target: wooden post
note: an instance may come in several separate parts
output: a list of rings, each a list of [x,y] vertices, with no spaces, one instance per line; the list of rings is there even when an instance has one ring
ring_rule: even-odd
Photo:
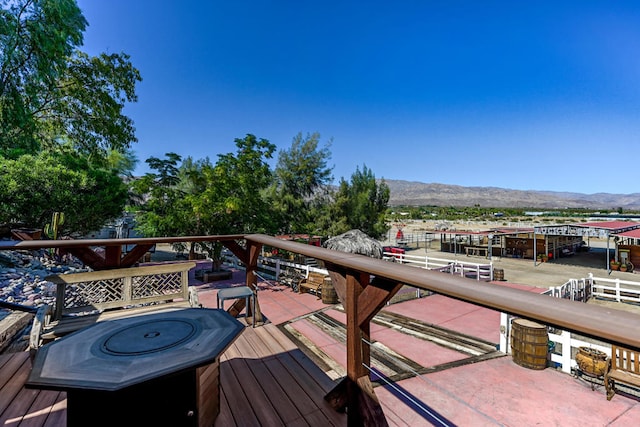
[[[362,343],[363,338],[370,342],[370,321],[375,315],[395,294],[403,284],[377,278],[371,281],[369,273],[357,273],[341,270],[330,264],[330,273],[338,294],[342,294],[341,299],[347,315],[347,377],[324,397],[334,409],[341,411],[348,409],[348,426],[370,425],[383,426],[388,425],[384,414],[371,385],[370,376],[367,368],[370,364],[370,346]]]
[[[105,246],[105,265],[109,268],[115,268],[120,267],[122,250],[121,244],[116,246]]]
[[[346,311],[347,323],[346,327],[347,365],[347,376],[348,376],[347,389],[348,426],[362,425],[362,420],[358,408],[358,398],[359,394],[358,390],[357,379],[366,374],[362,365],[363,360],[362,356],[362,338],[361,329],[357,319],[358,307],[358,300],[363,288],[360,282],[349,272],[346,276]]]
[[[362,344],[362,362],[366,368],[366,366],[371,367],[371,360],[370,353],[371,355],[370,345],[371,341],[370,330],[370,321],[367,321],[361,324],[361,319],[357,319],[361,330],[361,341],[367,341]],[[370,275],[367,273],[360,273],[360,279],[359,283],[362,284],[368,285],[370,281]],[[365,368],[364,374],[370,377],[369,371]],[[357,308],[362,309],[362,303],[359,303]],[[357,316],[361,313],[357,312]],[[365,289],[363,285],[363,291]],[[362,299],[362,296],[359,297]]]
[[[247,242],[248,246],[247,248],[248,256],[248,260],[246,272],[246,285],[253,290],[253,296],[255,303],[255,313],[252,313],[252,307],[246,307],[247,319],[248,323],[250,315],[255,317],[255,323],[259,324],[264,321],[260,309],[257,294],[258,296],[257,287],[257,275],[256,275],[258,260],[262,246],[263,245],[252,242]]]
[[[346,277],[347,291],[346,311],[347,319],[346,333],[347,343],[347,374],[351,380],[355,381],[358,378],[366,374],[366,370],[362,365],[362,335],[360,326],[357,318],[358,310],[358,300],[363,288],[362,284],[352,274],[348,273]]]

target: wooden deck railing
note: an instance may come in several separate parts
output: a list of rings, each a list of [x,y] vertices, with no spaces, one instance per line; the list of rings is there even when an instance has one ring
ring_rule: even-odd
[[[475,304],[595,338],[640,352],[640,316],[634,313],[559,299],[487,283],[466,280],[462,278],[365,257],[283,240],[260,234],[251,234],[242,236],[190,236],[163,238],[95,240],[87,241],[35,241],[12,243],[0,242],[0,249],[30,249],[71,245],[76,248],[95,246],[105,247],[112,257],[107,256],[102,261],[107,264],[116,262],[117,247],[124,245],[148,245],[152,244],[197,241],[220,241],[236,255],[247,268],[246,281],[249,286],[257,283],[257,260],[263,246],[285,250],[322,260],[330,274],[337,293],[346,311],[347,323],[347,377],[327,398],[338,409],[348,407],[348,425],[386,425],[386,421],[373,391],[366,368],[370,361],[369,348],[363,344],[363,339],[370,342],[370,321],[392,296],[405,284]],[[239,300],[235,305],[244,305],[244,300]]]

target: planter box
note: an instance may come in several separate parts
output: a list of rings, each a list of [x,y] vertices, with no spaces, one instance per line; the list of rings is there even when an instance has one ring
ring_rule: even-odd
[[[232,271],[227,270],[223,270],[215,272],[208,270],[197,270],[195,275],[196,279],[200,280],[204,282],[210,282],[231,279],[232,277]]]

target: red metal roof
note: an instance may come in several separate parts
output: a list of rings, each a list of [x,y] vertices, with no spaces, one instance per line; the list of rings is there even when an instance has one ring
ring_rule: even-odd
[[[620,233],[616,233],[616,236],[626,237],[631,238],[635,238],[640,239],[640,228],[638,229],[636,229]]]
[[[612,230],[627,229],[631,227],[640,227],[640,223],[636,222],[628,221],[601,221],[599,222],[582,223],[576,224],[572,224],[573,226],[582,227],[599,228],[608,230]]]

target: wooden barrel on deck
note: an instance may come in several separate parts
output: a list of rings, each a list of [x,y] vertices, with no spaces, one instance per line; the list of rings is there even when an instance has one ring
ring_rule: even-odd
[[[548,334],[546,326],[540,324],[526,319],[516,319],[512,322],[511,333],[511,345],[513,361],[517,364],[524,367],[537,370],[541,370],[547,368],[548,352]]]
[[[337,304],[339,301],[337,294],[330,277],[326,277],[323,282],[321,290],[322,303],[326,304]]]
[[[493,280],[498,281],[503,281],[504,279],[504,270],[502,269],[493,268]]]

